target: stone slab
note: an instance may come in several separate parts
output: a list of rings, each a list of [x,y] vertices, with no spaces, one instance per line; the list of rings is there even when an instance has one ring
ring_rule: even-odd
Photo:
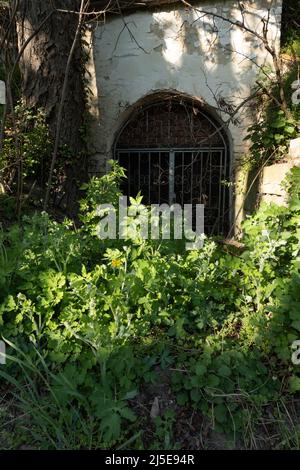
[[[287,202],[285,198],[277,195],[271,194],[262,194],[261,197],[260,202],[263,203],[269,203],[267,204],[273,203],[280,206],[286,206],[287,204]]]
[[[282,187],[282,183],[285,178],[287,174],[293,166],[292,162],[287,162],[289,163],[276,164],[269,166],[265,167],[263,171],[261,187],[261,193],[264,194],[275,195],[285,197],[285,192]]]

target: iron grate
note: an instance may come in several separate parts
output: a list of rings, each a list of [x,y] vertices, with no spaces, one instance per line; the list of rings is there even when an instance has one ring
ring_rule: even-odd
[[[122,188],[124,194],[135,197],[140,190],[144,204],[166,204],[178,203],[183,206],[185,204],[204,204],[205,210],[205,233],[209,235],[226,235],[229,227],[229,191],[225,181],[229,178],[229,165],[226,148],[222,147],[213,148],[187,149],[135,149],[117,150],[117,157],[121,166],[127,170],[127,179]]]

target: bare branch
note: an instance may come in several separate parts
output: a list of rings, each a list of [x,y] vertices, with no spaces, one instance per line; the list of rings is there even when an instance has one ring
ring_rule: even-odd
[[[274,46],[270,44],[268,36],[268,27],[270,20],[270,7],[267,11],[267,19],[262,19],[263,25],[263,30],[262,34],[258,33],[257,31],[252,29],[245,24],[244,17],[244,9],[240,7],[243,5],[239,2],[239,5],[242,16],[242,21],[236,21],[226,17],[220,14],[209,11],[202,8],[201,9],[197,8],[190,3],[186,0],[180,0],[183,4],[200,14],[209,16],[220,19],[225,22],[235,27],[237,27],[247,32],[260,40],[264,46],[267,52],[271,55],[278,85],[279,85],[279,91],[281,103],[280,104],[281,109],[283,110],[287,118],[291,118],[291,114],[288,108],[287,102],[284,89],[284,83],[281,68],[280,60],[277,54]]]

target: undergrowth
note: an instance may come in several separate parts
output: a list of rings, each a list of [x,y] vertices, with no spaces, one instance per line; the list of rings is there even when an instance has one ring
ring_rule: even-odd
[[[300,304],[300,168],[293,169],[287,182],[290,198],[288,207],[265,205],[244,223],[243,248],[224,247],[212,239],[206,238],[202,249],[186,252],[179,243],[146,240],[136,235],[123,240],[99,240],[96,231],[101,214],[96,210],[98,203],[116,202],[120,194],[118,185],[125,174],[116,164],[111,173],[100,179],[93,179],[86,188],[86,196],[81,205],[81,227],[75,228],[71,221],[55,222],[45,213],[23,218],[22,226],[14,225],[0,234],[0,330],[7,347],[7,364],[0,366],[2,398],[0,405],[0,448],[72,449],[153,449],[210,448],[216,436],[225,436],[223,446],[239,448],[299,448],[298,397],[300,386],[300,367],[292,363],[293,344],[300,336],[299,308]]]

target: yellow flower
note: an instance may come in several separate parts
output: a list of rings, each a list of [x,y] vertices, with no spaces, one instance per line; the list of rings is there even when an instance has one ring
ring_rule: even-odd
[[[119,259],[113,259],[111,263],[112,267],[117,268],[121,266],[122,265],[122,261]]]

